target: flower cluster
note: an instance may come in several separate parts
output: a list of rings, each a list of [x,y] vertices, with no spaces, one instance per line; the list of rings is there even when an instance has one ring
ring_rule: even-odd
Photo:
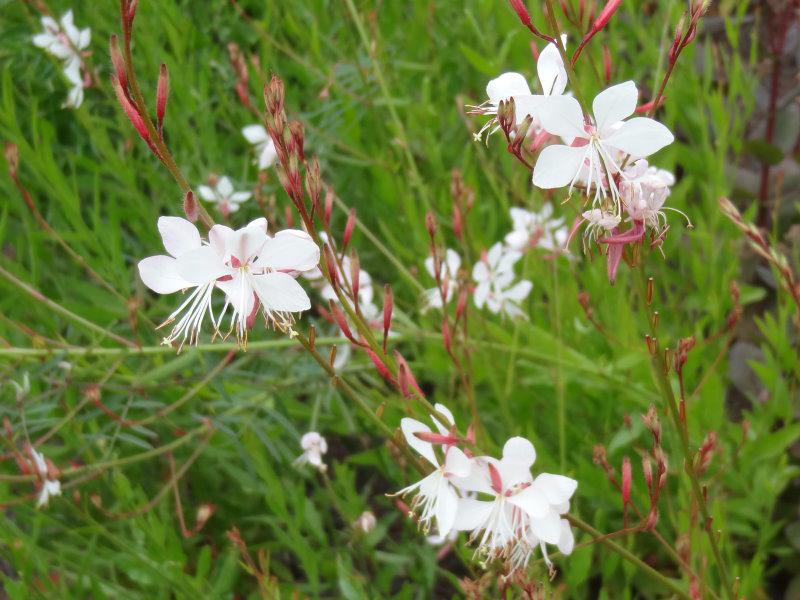
[[[488,251],[483,253],[480,260],[473,265],[472,276],[475,283],[474,298],[475,305],[480,309],[485,306],[493,313],[506,315],[512,318],[523,317],[526,315],[520,307],[520,303],[528,296],[533,286],[531,282],[527,280],[515,281],[514,266],[522,256],[522,253],[506,246],[500,242],[496,242]]]
[[[567,188],[570,195],[574,189],[580,189],[591,207],[583,212],[575,226],[585,224],[584,241],[603,245],[608,258],[608,276],[613,284],[625,245],[641,243],[649,231],[653,246],[660,246],[668,228],[663,205],[675,180],[671,173],[650,166],[645,158],[674,142],[674,136],[667,127],[651,118],[637,116],[638,89],[632,80],[609,87],[594,97],[591,114],[586,114],[576,98],[565,93],[566,75],[563,62],[556,46],[552,42],[540,53],[537,68],[543,94],[531,94],[524,77],[517,73],[506,73],[488,83],[487,89],[488,101],[471,113],[494,115],[476,136],[481,137],[486,128],[499,122],[493,131],[502,127],[510,141],[527,136],[533,138],[525,149],[538,154],[532,170],[532,184],[543,189]],[[514,248],[531,239],[528,228],[538,216],[521,214],[511,216],[516,226],[507,243]],[[513,122],[504,123],[503,115],[507,105],[513,107]],[[550,239],[565,243],[568,237],[560,228]],[[631,226],[622,232],[620,226],[625,221]]]
[[[63,106],[69,108],[77,108],[83,103],[86,78],[82,72],[83,61],[82,52],[88,48],[91,38],[91,30],[87,28],[80,30],[74,25],[73,14],[70,9],[57,21],[49,16],[42,16],[41,21],[44,31],[33,36],[32,40],[34,45],[44,50],[62,62],[63,72],[71,87],[66,100]]]
[[[310,298],[295,279],[299,274],[314,269],[319,261],[320,250],[305,231],[289,229],[277,232],[274,236],[267,235],[267,219],[260,218],[237,230],[218,224],[210,229],[207,241],[202,240],[198,229],[189,221],[176,217],[162,217],[157,221],[167,255],[150,256],[138,263],[140,276],[147,287],[160,294],[169,294],[182,290],[193,290],[161,326],[175,323],[163,343],[169,345],[176,341],[181,348],[187,341],[197,345],[204,318],[208,316],[217,335],[226,312],[231,311],[228,335],[235,329],[240,345],[246,346],[247,335],[260,311],[267,324],[289,333],[294,320],[293,314],[310,309]],[[218,316],[213,315],[212,298],[215,288],[224,292],[225,303]]]
[[[473,456],[470,451],[459,447],[464,441],[457,436],[453,415],[443,404],[435,404],[437,415],[431,418],[437,432],[421,422],[408,417],[401,420],[401,430],[409,446],[435,469],[421,480],[399,491],[397,495],[414,495],[410,510],[416,514],[419,526],[428,534],[434,522],[440,539],[446,539],[455,531],[470,531],[470,541],[477,545],[476,554],[482,560],[503,559],[509,573],[526,567],[536,547],[540,547],[545,561],[551,566],[545,544],[556,545],[563,554],[570,554],[575,542],[567,519],[562,518],[569,510],[569,501],[577,487],[577,481],[561,475],[542,473],[534,478],[530,471],[537,455],[531,442],[521,437],[512,437],[505,443],[500,460],[489,456]]]

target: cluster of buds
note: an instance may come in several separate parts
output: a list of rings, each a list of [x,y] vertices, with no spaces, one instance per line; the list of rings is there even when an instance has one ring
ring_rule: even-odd
[[[681,19],[675,31],[672,43],[668,53],[668,60],[670,65],[674,65],[680,54],[692,41],[695,38],[700,18],[704,15],[710,4],[710,0],[691,0],[690,6],[687,12]]]
[[[651,434],[653,441],[650,453],[643,456],[642,464],[645,482],[647,486],[650,506],[647,518],[645,522],[645,529],[653,529],[658,519],[658,504],[661,493],[665,485],[668,469],[668,460],[661,444],[661,426],[654,406],[650,406],[647,413],[642,416],[642,421]],[[655,472],[652,468],[655,463]]]

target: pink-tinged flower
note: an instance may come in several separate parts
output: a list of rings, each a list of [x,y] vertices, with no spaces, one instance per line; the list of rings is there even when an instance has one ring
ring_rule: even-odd
[[[564,224],[564,218],[552,219],[553,208],[551,204],[545,204],[539,212],[535,212],[515,207],[510,208],[510,214],[513,225],[512,231],[505,236],[505,244],[514,251],[523,252],[534,247],[538,247],[554,252],[562,250],[567,240],[568,231]]]
[[[191,345],[198,343],[203,320],[207,315],[214,324],[214,317],[211,303],[213,290],[222,266],[221,256],[224,251],[224,244],[219,240],[211,240],[208,246],[204,246],[199,232],[196,226],[187,220],[177,217],[159,217],[158,228],[168,255],[158,255],[145,258],[138,263],[138,268],[143,284],[158,294],[171,294],[181,290],[194,289],[177,309],[173,311],[160,327],[177,322],[163,342],[167,346],[180,339],[180,347],[188,341]],[[178,257],[207,248],[217,257],[209,266],[207,277],[201,280],[194,278],[191,282],[178,263]]]
[[[89,46],[91,39],[91,28],[80,30],[75,26],[72,10],[68,10],[61,18],[59,22],[48,16],[42,16],[41,21],[44,31],[33,36],[33,44],[49,53],[58,59],[64,61],[65,66],[73,62],[80,64],[81,60],[80,53]]]
[[[640,159],[625,169],[623,178],[620,185],[620,189],[623,205],[631,220],[641,222],[657,236],[661,236],[666,230],[668,226],[665,211],[671,210],[683,216],[691,227],[691,222],[686,214],[677,209],[663,206],[670,193],[670,189],[675,181],[674,177],[670,172],[649,165],[645,159]]]
[[[518,305],[529,295],[533,285],[530,281],[523,280],[513,284],[515,276],[513,270],[514,265],[521,257],[521,253],[504,247],[502,243],[498,242],[492,246],[482,259],[473,266],[472,277],[476,284],[474,295],[475,306],[479,309],[485,306],[492,312],[496,314],[501,313],[513,318],[526,316]]]
[[[243,128],[242,133],[248,142],[253,145],[257,155],[255,162],[258,166],[259,171],[269,168],[274,163],[277,158],[277,153],[273,142],[266,129],[262,125],[254,124]]]
[[[368,533],[372,531],[375,527],[377,523],[377,520],[374,514],[370,511],[364,511],[358,518],[354,523],[354,527],[360,530],[364,533]]]
[[[441,260],[439,278],[443,284],[446,280],[446,287],[445,302],[449,303],[453,297],[458,288],[458,271],[461,265],[461,258],[457,252],[448,248],[445,252],[444,260]],[[443,308],[442,295],[439,287],[434,287],[423,291],[423,312],[432,308],[439,309]],[[435,267],[433,256],[428,256],[424,262],[425,268],[432,278],[436,279]]]
[[[213,202],[217,204],[221,213],[226,216],[232,212],[236,212],[239,208],[240,204],[250,199],[252,195],[250,191],[235,191],[231,180],[226,176],[219,177],[213,186],[202,185],[198,186],[198,192],[202,199]]]
[[[91,32],[89,28],[80,30],[74,25],[72,11],[68,10],[57,23],[52,17],[45,16],[40,19],[44,28],[43,32],[33,36],[33,43],[63,62],[63,72],[71,87],[66,100],[61,107],[76,109],[82,104],[84,97],[84,78],[81,72],[82,62],[81,52],[88,47],[91,39]]]
[[[183,268],[182,273],[191,281],[203,281],[213,274],[217,285],[226,295],[226,302],[219,319],[219,324],[227,310],[231,307],[230,330],[234,330],[241,345],[246,346],[247,333],[260,311],[268,325],[286,332],[294,322],[293,314],[310,309],[310,298],[295,279],[298,274],[315,268],[319,260],[319,249],[308,234],[300,230],[285,230],[277,232],[274,237],[267,236],[267,221],[261,218],[241,229],[235,231],[223,225],[215,225],[209,232],[210,245],[195,250],[177,259]],[[219,250],[224,244],[224,251],[220,255]]]
[[[436,469],[418,482],[400,490],[395,495],[415,494],[411,507],[411,511],[417,511],[419,515],[419,524],[427,534],[435,517],[438,534],[444,538],[449,535],[455,522],[460,497],[456,487],[458,479],[468,476],[471,469],[470,460],[461,449],[449,442],[449,430],[433,417],[433,420],[440,434],[434,434],[428,426],[414,419],[404,417],[401,421],[401,429],[408,444]],[[434,408],[453,424],[452,415],[448,409],[438,403]],[[444,460],[440,463],[434,450],[434,443],[443,447]],[[440,440],[436,442],[425,441],[425,437]]]
[[[478,542],[477,553],[489,559],[506,558],[512,570],[527,565],[532,549],[537,545],[561,543],[564,549],[572,550],[560,516],[569,511],[569,500],[577,487],[577,481],[564,476],[545,473],[533,478],[530,471],[536,457],[534,446],[525,438],[515,437],[507,440],[500,460],[489,457],[475,457],[471,462],[473,469],[470,476],[459,481],[462,489],[490,495],[493,500],[465,499],[460,500],[455,528],[472,532],[471,539]]]
[[[295,465],[300,465],[309,464],[315,468],[323,472],[327,470],[327,466],[323,463],[323,455],[327,453],[328,447],[326,439],[317,432],[312,431],[306,433],[301,437],[300,444],[303,450],[303,454],[295,460]]]
[[[495,125],[500,102],[514,99],[515,109],[515,121],[518,126],[530,115],[532,119],[531,132],[535,133],[540,130],[539,109],[547,98],[564,94],[568,79],[563,62],[555,44],[549,43],[541,52],[537,61],[537,75],[542,88],[542,94],[533,94],[524,76],[515,72],[504,73],[488,83],[486,89],[488,100],[479,106],[471,107],[471,114],[493,115],[493,117],[473,136],[479,141],[488,129],[490,135],[498,129]],[[566,46],[566,35],[562,35],[562,41]]]
[[[635,111],[639,91],[631,80],[608,88],[596,96],[593,102],[593,119],[586,120],[576,99],[566,96],[553,97],[541,107],[539,115],[544,129],[554,135],[561,136],[568,145],[551,145],[542,150],[533,171],[533,184],[541,188],[548,189],[569,186],[570,192],[578,180],[585,180],[587,196],[595,189],[595,200],[610,195],[620,213],[619,190],[614,177],[620,173],[621,157],[627,154],[634,158],[645,157],[672,143],[674,137],[667,127],[652,119],[640,117],[628,119]]]
[[[588,242],[592,242],[603,238],[615,230],[621,222],[621,217],[613,213],[599,209],[591,209],[582,213],[582,218],[586,221],[587,225],[584,232],[584,247]]]

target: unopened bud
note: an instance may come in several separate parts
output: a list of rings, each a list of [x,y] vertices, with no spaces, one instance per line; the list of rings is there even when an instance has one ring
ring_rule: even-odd
[[[621,488],[623,504],[626,505],[630,502],[631,484],[632,474],[630,460],[626,455],[623,460],[622,469],[622,479]]]
[[[603,62],[605,82],[606,84],[610,83],[612,75],[612,58],[610,50],[608,46],[604,45],[602,49],[603,55]]]
[[[111,59],[115,74],[122,88],[127,90],[127,76],[124,62],[119,50],[116,34],[111,34],[109,43]]]
[[[432,212],[428,212],[425,217],[425,221],[426,229],[431,239],[435,237],[437,226],[436,217]]]
[[[390,285],[388,283],[384,286],[383,309],[383,346],[384,352],[386,351],[387,341],[392,319],[393,307],[394,302],[393,297],[393,293]]]
[[[348,217],[346,222],[342,240],[342,252],[344,252],[347,248],[351,239],[352,234],[354,230],[356,222],[356,208],[351,208],[348,214]]]
[[[19,163],[19,154],[17,145],[11,142],[5,142],[4,147],[4,151],[5,159],[7,163],[9,172],[12,177],[15,178]]]
[[[359,299],[360,277],[360,261],[357,254],[354,250],[351,254],[350,267],[350,279],[354,306],[357,312],[359,309]]]
[[[325,227],[329,227],[332,214],[333,207],[334,201],[334,195],[333,190],[329,188],[326,191],[324,211],[323,218],[323,222]]]
[[[199,216],[198,204],[192,190],[187,190],[183,199],[183,210],[188,220],[192,222],[196,222]]]
[[[282,80],[274,74],[270,81],[265,87],[264,91],[265,103],[268,111],[272,116],[277,118],[277,115],[282,114],[284,109],[284,101],[285,97],[284,86]]]
[[[304,134],[302,122],[295,120],[289,122],[289,129],[291,137],[291,142],[293,150],[301,162],[305,161],[304,148]]]
[[[112,76],[112,84],[118,100],[126,115],[143,140],[150,143],[150,136],[144,121],[136,108],[131,102],[116,76]]]

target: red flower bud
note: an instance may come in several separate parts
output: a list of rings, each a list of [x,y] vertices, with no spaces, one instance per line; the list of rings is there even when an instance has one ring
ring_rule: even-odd
[[[183,209],[186,216],[189,221],[194,222],[197,220],[199,215],[197,202],[192,190],[188,190],[184,196],[183,203]]]
[[[342,246],[342,251],[345,251],[350,241],[353,231],[355,227],[356,219],[356,208],[351,208],[349,212],[343,235]]]
[[[383,350],[386,351],[388,335],[390,328],[392,319],[393,307],[393,293],[390,285],[386,284],[384,287],[383,310]]]
[[[143,140],[150,143],[150,136],[143,119],[136,108],[131,102],[116,76],[112,76],[112,86],[116,94],[118,101],[129,119]]]
[[[112,34],[110,37],[110,52],[112,63],[116,77],[123,89],[127,89],[127,76],[125,68],[125,64],[121,54],[120,53],[118,47],[116,34]]]
[[[631,482],[632,474],[630,460],[626,455],[623,460],[622,469],[622,482],[621,487],[623,503],[625,505],[630,504]]]
[[[425,223],[427,231],[432,240],[435,236],[437,225],[436,218],[434,214],[430,212],[427,212],[425,218]]]
[[[332,214],[333,207],[334,201],[334,195],[333,190],[329,188],[326,192],[324,207],[323,222],[325,227],[329,227]]]

